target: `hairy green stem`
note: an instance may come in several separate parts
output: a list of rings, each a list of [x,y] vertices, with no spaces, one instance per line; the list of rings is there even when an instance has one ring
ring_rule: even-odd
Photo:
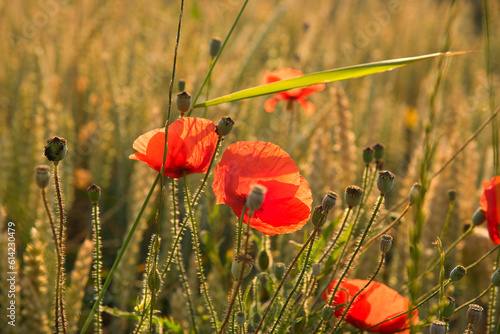
[[[329,247],[326,252],[324,252],[318,262],[321,263],[328,257],[333,248],[336,244],[342,233],[349,216],[352,211],[352,207],[350,207],[346,209],[346,213],[340,227],[338,232],[335,238]]]
[[[95,289],[98,296],[101,290],[101,272],[102,268],[101,263],[101,246],[99,230],[100,231],[99,221],[98,217],[99,213],[98,205],[93,203],[93,213],[95,251]],[[95,314],[96,333],[101,333],[102,331],[101,325],[102,325],[101,313],[102,309],[102,301],[98,304],[98,309]]]

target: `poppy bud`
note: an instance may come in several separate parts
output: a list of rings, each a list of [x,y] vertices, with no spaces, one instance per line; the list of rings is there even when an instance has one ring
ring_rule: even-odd
[[[442,314],[444,319],[447,320],[453,315],[455,311],[456,305],[455,299],[453,297],[449,296],[446,304],[443,308],[442,310]]]
[[[91,184],[87,189],[87,190],[89,197],[90,200],[93,205],[97,205],[99,201],[101,193],[101,188],[98,186],[94,184]]]
[[[383,144],[377,143],[372,147],[374,151],[374,156],[376,160],[379,160],[383,158],[385,151],[385,147]]]
[[[446,323],[442,321],[436,320],[432,322],[430,326],[430,334],[445,334],[446,332]]]
[[[415,183],[412,187],[409,194],[409,200],[410,204],[414,204],[421,201],[421,184],[417,183]]]
[[[356,186],[347,186],[345,190],[344,199],[349,208],[352,208],[360,204],[362,200],[363,194],[363,190],[360,188]]]
[[[254,312],[256,313],[253,313],[251,322],[252,322],[253,325],[256,326],[258,325],[262,317],[262,315],[258,312]]]
[[[466,315],[468,323],[471,325],[475,325],[480,319],[483,311],[483,308],[480,306],[476,304],[470,304]]]
[[[177,94],[176,104],[178,109],[182,115],[190,109],[191,103],[191,95],[184,91],[181,93]]]
[[[59,161],[65,157],[67,150],[67,141],[65,138],[57,137],[52,137],[48,139],[46,144],[44,154],[50,162],[51,161],[57,165]]]
[[[392,246],[393,238],[392,236],[388,234],[385,234],[381,236],[380,249],[385,255],[390,250]]]
[[[327,305],[323,307],[321,314],[321,316],[324,321],[328,321],[332,318],[334,311],[333,307],[329,305]]]
[[[477,226],[482,224],[486,219],[485,212],[481,208],[477,210],[476,211],[472,218],[472,222],[474,226]]]
[[[251,334],[255,333],[255,330],[253,326],[249,324],[249,325],[246,326],[246,332],[247,334]]]
[[[500,269],[498,269],[492,274],[491,279],[491,285],[496,286],[500,286]]]
[[[222,40],[219,38],[215,37],[211,39],[210,44],[210,55],[212,59],[216,57],[220,50],[222,44]]]
[[[184,79],[179,79],[178,84],[178,91],[183,92],[185,89],[186,83]]]
[[[245,313],[241,311],[240,311],[236,313],[236,323],[241,327],[243,327],[245,325],[246,319]]]
[[[277,279],[280,280],[282,279],[286,270],[285,264],[281,262],[275,264],[273,270],[274,268],[274,274]]]
[[[323,210],[322,206],[319,205],[315,207],[312,214],[312,219],[313,225],[317,226],[320,222],[322,217],[323,217]]]
[[[329,191],[322,201],[322,206],[323,210],[327,213],[335,206],[338,196],[335,192]]]
[[[156,293],[160,288],[161,282],[160,274],[159,276],[158,270],[155,270],[149,275],[148,280],[148,287],[152,293]]]
[[[234,123],[234,122],[229,116],[225,116],[221,118],[216,128],[216,131],[219,136],[225,136],[230,133],[233,127]]]
[[[448,196],[450,201],[455,201],[456,195],[456,190],[454,189],[450,189],[448,192]]]
[[[316,263],[312,264],[312,274],[316,277],[318,277],[320,275],[321,271],[321,263]]]
[[[252,215],[254,211],[259,209],[261,206],[263,202],[267,188],[261,185],[255,184],[257,185],[252,185],[250,193],[249,193],[246,201],[246,205],[250,212]]]
[[[40,165],[35,167],[35,181],[38,187],[42,189],[46,188],[48,186],[50,179],[50,167],[46,165]]]
[[[460,265],[458,265],[451,271],[450,276],[451,281],[455,282],[460,280],[465,276],[467,272],[466,268]]]
[[[233,275],[235,278],[239,278],[244,264],[244,269],[242,278],[243,278],[249,275],[252,269],[254,264],[254,260],[251,256],[247,254],[245,258],[244,254],[240,253],[240,254],[236,255],[235,259],[232,264],[231,271]]]
[[[395,175],[391,172],[386,170],[384,171],[380,171],[377,180],[377,187],[381,193],[382,194],[384,195],[392,190],[394,183]]]
[[[257,260],[257,265],[259,269],[263,272],[267,271],[267,270],[269,267],[271,260],[269,253],[267,250],[262,250],[259,254]]]
[[[370,147],[366,147],[362,152],[363,161],[368,165],[373,161],[375,154],[375,153],[374,149]]]

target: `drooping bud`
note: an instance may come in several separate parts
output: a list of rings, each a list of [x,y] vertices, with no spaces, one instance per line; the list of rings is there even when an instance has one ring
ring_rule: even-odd
[[[362,200],[363,194],[363,190],[357,186],[347,186],[345,190],[344,199],[349,208],[352,208],[360,204]]]
[[[322,267],[321,263],[315,263],[313,264],[312,265],[312,274],[316,277],[318,277],[321,273],[321,267]]]
[[[327,305],[323,307],[321,314],[321,316],[324,321],[328,321],[332,318],[334,311],[333,307],[331,305]]]
[[[221,118],[217,126],[216,127],[216,131],[219,136],[225,136],[230,133],[233,127],[234,123],[234,122],[229,116],[225,116]]]
[[[366,147],[363,151],[362,154],[363,160],[368,166],[373,160],[375,155],[375,151],[374,149],[370,147]]]
[[[235,278],[239,278],[242,270],[243,270],[243,274],[242,278],[244,278],[249,275],[252,269],[254,264],[254,260],[251,256],[247,254],[246,257],[244,254],[240,253],[240,254],[236,255],[235,259],[232,264],[231,271],[232,273]]]
[[[434,320],[431,324],[429,333],[432,334],[445,334],[446,332],[446,323],[442,321],[436,320]]]
[[[466,315],[467,320],[470,325],[474,325],[480,320],[482,315],[483,309],[482,307],[476,304],[470,304]]]
[[[320,223],[324,213],[323,209],[321,205],[318,205],[313,209],[312,218],[313,225],[316,226]]]
[[[158,270],[155,270],[149,275],[148,280],[148,287],[152,293],[156,293],[160,288],[161,284],[161,279]]]
[[[393,241],[393,237],[392,236],[388,234],[384,234],[381,238],[380,247],[381,252],[385,254],[391,249]]]
[[[191,103],[191,95],[184,91],[178,94],[177,95],[176,104],[179,111],[180,111],[181,115],[183,115],[190,109]]]
[[[240,311],[236,313],[236,324],[237,322],[238,326],[243,327],[245,324],[246,320],[246,316],[244,312]]]
[[[94,184],[91,184],[87,189],[87,190],[89,197],[90,200],[93,205],[97,205],[100,199],[101,193],[101,188],[98,186]]]
[[[338,194],[334,192],[330,191],[329,190],[327,194],[324,198],[322,202],[322,209],[328,213],[335,205],[338,198]]]
[[[377,143],[375,144],[374,144],[372,148],[373,148],[374,152],[374,156],[376,160],[379,160],[383,158],[385,151],[385,147],[383,144]]]
[[[286,269],[285,264],[281,262],[279,262],[274,265],[273,269],[275,277],[276,277],[280,282],[283,277],[285,273]]]
[[[455,282],[460,280],[465,276],[467,272],[466,268],[460,265],[458,265],[451,271],[450,276],[451,281]]]
[[[491,279],[491,285],[496,286],[500,286],[500,269],[498,269],[492,274]]]
[[[394,183],[395,175],[391,172],[386,170],[384,171],[380,171],[377,180],[377,187],[381,193],[382,194],[384,195],[392,190]]]
[[[44,154],[48,160],[53,162],[56,166],[65,156],[67,151],[67,141],[65,138],[57,137],[52,137],[48,139],[47,138],[47,142],[45,146]]]
[[[254,211],[258,210],[261,206],[264,200],[265,194],[267,192],[267,188],[261,185],[257,184],[251,186],[251,190],[248,196],[246,201],[246,205],[252,215]]]
[[[222,44],[222,40],[219,38],[215,37],[211,39],[210,44],[210,55],[213,60],[216,57],[220,50]]]
[[[456,305],[455,299],[453,297],[449,296],[446,305],[443,307],[442,312],[443,317],[446,321],[451,318],[455,311]]]
[[[183,92],[185,89],[186,83],[184,79],[179,79],[178,84],[178,91]]]
[[[456,197],[456,190],[454,189],[450,189],[448,192],[448,196],[450,201],[455,201]]]
[[[269,267],[272,260],[270,256],[269,257],[269,252],[266,250],[262,250],[259,254],[257,258],[257,265],[259,269],[263,272],[267,271],[267,270]]]
[[[48,186],[50,179],[50,167],[46,165],[40,165],[35,167],[35,181],[38,187],[42,189],[46,188]]]
[[[472,222],[474,226],[477,226],[482,224],[486,219],[485,211],[480,208],[474,213],[474,214],[472,218]]]
[[[410,204],[414,204],[420,202],[422,194],[421,193],[421,184],[417,183],[415,183],[412,187],[409,194],[409,200]]]

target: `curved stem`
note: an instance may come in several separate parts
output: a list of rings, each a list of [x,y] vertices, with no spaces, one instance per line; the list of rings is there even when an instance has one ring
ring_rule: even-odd
[[[343,230],[350,214],[352,210],[352,208],[350,207],[346,209],[348,210],[347,211],[342,222],[339,230],[335,238],[331,244],[326,252],[324,252],[318,262],[319,263],[321,263],[327,258],[340,237]]]

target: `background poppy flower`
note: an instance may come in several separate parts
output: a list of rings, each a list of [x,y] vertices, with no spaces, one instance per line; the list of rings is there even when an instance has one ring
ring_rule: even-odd
[[[301,106],[307,115],[311,115],[315,111],[315,107],[313,103],[305,100],[309,95],[325,89],[325,84],[316,84],[307,87],[292,89],[287,91],[276,93],[274,98],[266,100],[264,107],[267,112],[271,112],[274,110],[276,103],[280,100],[284,100],[290,102],[297,101]],[[304,75],[300,70],[296,70],[289,68],[281,68],[272,72],[266,70],[265,74],[261,80],[261,84],[266,84],[296,77]]]
[[[185,117],[175,121],[169,126],[168,137],[168,149],[164,173],[167,177],[176,178],[182,177],[184,170],[187,174],[198,173],[203,173],[207,171],[211,159],[215,151],[218,138],[215,125],[212,121],[200,118],[195,118]],[[130,159],[139,160],[144,162],[152,168],[159,172],[161,168],[164,153],[165,133],[164,128],[160,128],[148,132],[137,138],[133,144],[133,148],[138,152],[129,156]]]
[[[500,206],[500,175],[492,178],[490,182],[483,182],[484,190],[483,194],[480,201],[480,205],[485,213],[487,224],[487,228],[491,239],[494,243],[498,245],[500,241],[499,224],[499,214],[498,210]]]
[[[346,322],[360,329],[364,329],[372,326],[400,313],[408,311],[409,301],[394,290],[383,284],[378,282],[372,281],[365,290],[363,290],[349,310],[345,318]],[[336,294],[332,305],[338,305],[350,302],[351,298],[361,289],[365,286],[368,280],[352,279],[347,279],[342,281]],[[368,330],[368,332],[391,333],[395,332],[404,333],[409,333],[409,330],[404,330],[410,326],[408,315],[403,315]],[[323,299],[328,300],[328,298],[337,284],[337,280],[333,280],[322,295]],[[341,317],[346,307],[342,307],[335,310],[335,317]],[[418,311],[414,310],[412,316],[414,322],[418,322]]]
[[[238,142],[231,145],[226,149],[214,173],[213,190],[216,196],[217,204],[229,204],[236,216],[240,217],[251,185],[258,184],[263,185],[267,190],[262,206],[252,214],[250,225],[264,234],[271,235],[286,233],[291,233],[300,229],[305,225],[309,218],[312,204],[312,197],[310,189],[304,178],[300,176],[297,166],[287,153],[278,146],[271,143],[258,142]],[[247,216],[244,223],[248,223]]]

